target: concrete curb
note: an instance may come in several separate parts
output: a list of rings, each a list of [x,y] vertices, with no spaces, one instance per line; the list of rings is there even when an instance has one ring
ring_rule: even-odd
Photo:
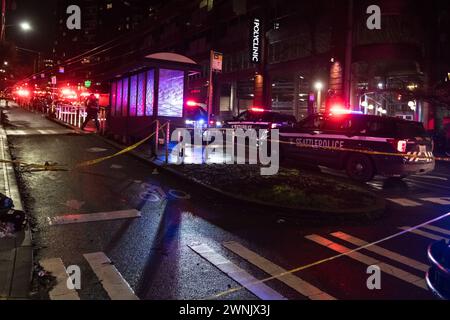
[[[32,234],[29,226],[23,231],[24,236],[20,243],[16,242],[14,252],[14,260],[9,293],[6,299],[28,299],[32,279],[33,265],[33,255]],[[4,163],[6,172],[5,171],[6,188],[9,193],[8,195],[13,199],[15,208],[19,210],[23,210],[23,205],[19,189],[16,178],[15,170],[13,164]],[[0,146],[2,159],[11,160],[10,150],[8,145],[6,132],[3,125],[0,121]]]
[[[310,208],[292,207],[282,206],[239,196],[221,190],[206,184],[196,179],[188,177],[182,173],[167,166],[162,160],[146,157],[134,151],[128,153],[141,160],[151,164],[161,169],[166,172],[191,183],[195,183],[201,187],[217,194],[234,200],[243,203],[251,205],[260,209],[270,209],[272,213],[276,209],[277,215],[289,218],[306,219],[310,221],[315,220],[325,221],[329,223],[337,223],[350,220],[354,221],[373,220],[382,217],[385,211],[386,205],[386,201],[373,192],[362,190],[361,191],[372,196],[377,200],[373,207],[367,208],[343,210],[315,210]],[[117,148],[121,149],[125,146],[100,135],[94,134],[103,141]],[[75,130],[79,129],[54,119],[49,119],[57,123]]]

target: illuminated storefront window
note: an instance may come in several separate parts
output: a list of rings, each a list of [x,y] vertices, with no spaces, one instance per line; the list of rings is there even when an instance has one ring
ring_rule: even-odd
[[[137,100],[137,75],[135,75],[131,77],[130,84],[130,90],[129,94],[130,100],[129,98],[130,112],[130,116],[136,116]]]
[[[114,115],[115,115],[116,101],[116,94],[117,94],[116,90],[117,86],[117,82],[113,82],[111,86],[111,96],[110,94],[111,100],[111,114]]]
[[[138,75],[137,97],[137,116],[142,116],[144,115],[145,101],[145,90],[144,92],[145,86],[145,73],[142,73]]]
[[[147,71],[146,89],[145,115],[147,116],[151,116],[153,115],[154,95],[154,70]]]
[[[122,81],[122,116],[127,116],[128,114],[128,88],[129,80],[128,78],[124,78]]]
[[[116,115],[121,115],[122,103],[122,80],[119,80],[117,83],[117,87],[116,104]]]
[[[177,117],[183,117],[183,105],[184,83],[184,72],[178,70],[160,69],[159,81],[158,98],[158,116]]]

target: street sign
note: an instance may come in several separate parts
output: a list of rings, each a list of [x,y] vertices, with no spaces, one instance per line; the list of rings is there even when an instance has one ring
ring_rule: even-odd
[[[211,66],[212,70],[216,72],[220,72],[222,71],[223,59],[223,54],[218,52],[213,51],[212,53],[211,60]]]
[[[52,85],[56,85],[57,83],[57,77],[56,76],[52,76],[51,79],[51,83]]]

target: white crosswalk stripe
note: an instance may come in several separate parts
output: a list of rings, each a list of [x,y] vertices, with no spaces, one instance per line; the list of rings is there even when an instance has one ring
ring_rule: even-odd
[[[141,216],[141,212],[135,209],[129,210],[124,210],[108,212],[104,212],[88,214],[76,214],[59,216],[51,217],[47,217],[49,225],[60,225],[78,223],[94,222],[101,221],[122,219],[137,218]]]
[[[60,135],[64,134],[73,133],[74,131],[75,130],[67,129],[27,129],[23,130],[6,130],[6,134],[9,136],[19,136],[38,135]]]
[[[409,266],[418,270],[425,272],[427,272],[430,267],[420,262],[402,255],[398,253],[391,251],[376,245],[372,245],[365,248],[367,250],[388,258],[394,261],[396,261]],[[333,236],[342,240],[346,241],[359,247],[368,245],[368,242],[357,238],[342,232],[336,232],[331,234]]]
[[[352,250],[348,248],[318,235],[315,234],[304,237],[316,243],[326,247],[332,250],[341,254],[345,254],[346,256],[369,266],[376,265],[384,272],[392,276],[409,283],[420,288],[427,290],[426,281],[422,278],[391,265],[371,257],[355,251],[352,252]]]
[[[429,202],[441,205],[450,205],[450,198],[422,198],[419,200]]]
[[[443,234],[448,235],[450,235],[450,231],[446,229],[441,228],[436,226],[430,225],[425,225],[427,226],[423,226],[423,228]]]
[[[223,272],[228,276],[259,298],[263,300],[286,300],[286,298],[251,275],[244,270],[240,268],[205,244],[189,246],[192,250]]]
[[[254,252],[246,248],[242,245],[236,242],[224,242],[223,246],[244,259],[270,275],[276,277],[276,279],[282,282],[301,294],[312,300],[335,300],[335,298],[307,282],[296,276],[287,272],[286,270],[263,257],[260,256]]]
[[[93,253],[83,254],[88,263],[107,293],[111,300],[139,300],[129,285],[112,263],[108,257],[102,252],[97,252]],[[66,268],[60,258],[50,258],[39,261],[44,270],[56,278],[56,285],[50,290],[49,294],[50,300],[80,300],[77,290],[69,289],[67,285],[70,276],[66,273]]]
[[[401,206],[408,207],[417,207],[422,205],[422,204],[412,200],[405,198],[386,198],[386,200],[390,201],[397,204]]]
[[[50,272],[52,276],[56,277],[56,285],[50,290],[49,294],[50,300],[80,300],[79,296],[76,290],[69,289],[67,285],[67,281],[69,277],[66,271],[66,269],[61,259],[59,258],[51,258],[49,259],[40,260],[40,264],[44,269],[45,271]]]
[[[410,232],[414,234],[419,235],[426,238],[437,241],[446,240],[446,238],[438,235],[421,230],[417,229],[413,230],[410,230]],[[412,227],[406,226],[405,227],[401,227],[398,229],[404,230],[408,230]]]
[[[139,300],[127,282],[122,276],[112,263],[108,257],[102,252],[96,252],[82,255],[87,261],[111,299],[112,300]]]

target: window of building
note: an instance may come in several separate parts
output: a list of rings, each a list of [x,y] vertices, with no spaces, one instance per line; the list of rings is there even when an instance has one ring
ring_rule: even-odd
[[[130,116],[136,116],[137,104],[137,80],[138,76],[136,75],[135,75],[131,77],[130,84],[130,90],[129,95],[130,99],[129,100],[130,112]]]
[[[137,95],[137,116],[142,116],[144,115],[145,103],[145,96],[146,98],[145,91],[145,73],[140,73],[138,76]]]
[[[183,106],[184,84],[184,71],[164,69],[160,69],[159,81],[158,96],[158,116],[177,117],[183,117]]]
[[[113,82],[111,86],[111,92],[110,96],[111,102],[111,113],[114,117],[116,109],[116,104],[117,86],[117,82]]]
[[[148,116],[152,116],[153,114],[154,100],[154,70],[151,70],[147,72],[146,86],[145,109],[145,115]]]
[[[129,84],[129,78],[124,78],[122,81],[122,116],[127,116],[128,114],[128,96],[129,92],[128,88]]]
[[[117,86],[116,103],[116,110],[115,114],[117,115],[121,115],[122,113],[122,82],[124,81],[120,80],[117,82]]]

